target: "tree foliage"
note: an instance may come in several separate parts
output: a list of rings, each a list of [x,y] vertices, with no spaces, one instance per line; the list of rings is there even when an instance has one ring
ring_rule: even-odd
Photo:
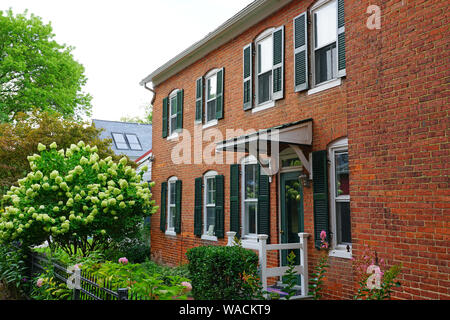
[[[110,155],[116,162],[120,158],[114,154],[110,147],[112,140],[107,138],[102,140],[98,137],[102,129],[96,129],[95,126],[64,119],[56,114],[45,112],[34,111],[30,114],[20,113],[16,115],[16,123],[0,123],[0,196],[20,179],[24,177],[30,169],[27,156],[32,155],[37,148],[39,142],[48,145],[53,142],[64,149],[69,148],[71,144],[75,144],[81,140],[88,144],[97,146],[99,155],[102,159]],[[134,163],[130,164],[135,167]]]
[[[142,219],[156,211],[147,182],[140,182],[143,171],[139,174],[129,165],[126,157],[121,158],[118,164],[109,157],[101,159],[97,153],[97,147],[92,147],[81,141],[76,145],[72,144],[70,148],[57,151],[57,143],[51,143],[49,148],[41,144],[37,145],[40,153],[28,157],[31,170],[26,177],[18,180],[18,187],[13,186],[3,198],[6,205],[0,219],[0,241],[7,243],[17,239],[26,245],[38,245],[47,240],[51,246],[55,244],[72,254],[80,249],[84,255],[93,250],[106,249],[111,241],[119,241],[126,237],[132,237]]]
[[[10,122],[14,120],[18,112],[27,112],[34,108],[41,110],[55,111],[60,113],[66,117],[78,119],[85,115],[90,115],[91,109],[91,96],[81,91],[87,79],[84,74],[84,68],[79,62],[75,61],[72,53],[73,47],[69,47],[64,44],[58,44],[54,39],[51,24],[44,24],[41,19],[33,14],[28,18],[26,13],[14,15],[11,9],[5,12],[0,11],[0,122]]]

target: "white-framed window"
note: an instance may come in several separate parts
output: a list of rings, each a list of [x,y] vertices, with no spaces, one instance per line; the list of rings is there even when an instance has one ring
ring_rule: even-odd
[[[208,73],[205,77],[205,124],[217,123],[216,110],[217,86],[217,73],[220,69],[214,69]]]
[[[241,206],[242,210],[242,216],[243,236],[247,238],[255,238],[258,233],[258,213],[258,167],[259,165],[254,156],[249,156],[243,159],[241,167],[242,173],[242,202]]]
[[[216,214],[215,212],[216,206],[216,181],[217,171],[209,171],[204,174],[204,202],[203,226],[203,234],[202,239],[217,240],[215,236]]]
[[[168,210],[167,211],[167,228],[166,233],[176,234],[175,233],[175,227],[176,205],[176,181],[179,179],[176,177],[172,177],[168,179],[168,187],[167,206]]]
[[[338,75],[337,35],[337,0],[321,0],[314,5],[311,11],[313,31],[312,59],[313,71],[313,85],[317,85],[336,79]]]
[[[331,246],[332,250],[329,254],[344,257],[351,257],[351,220],[350,205],[349,182],[348,142],[346,137],[335,142],[329,146],[330,169],[329,174],[330,187],[331,231],[333,234]]]
[[[173,90],[169,96],[169,135],[170,135],[174,134],[177,128],[177,116],[178,112],[177,94],[178,90]]]
[[[271,102],[272,98],[273,56],[273,33],[274,27],[265,31],[258,36],[255,41],[256,55],[256,81],[255,85],[256,89],[256,105],[260,105]]]

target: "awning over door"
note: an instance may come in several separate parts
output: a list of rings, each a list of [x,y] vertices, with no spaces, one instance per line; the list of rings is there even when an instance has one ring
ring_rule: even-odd
[[[270,164],[272,174],[267,173],[271,175],[277,172],[278,164],[278,148],[280,143],[285,143],[295,150],[305,168],[311,173],[310,166],[310,161],[304,156],[303,151],[299,148],[302,146],[312,146],[312,125],[313,121],[310,117],[309,119],[302,120],[256,131],[217,143],[216,148],[216,152],[245,152],[254,155],[262,167],[268,168],[268,164],[260,159],[261,154],[271,157]]]

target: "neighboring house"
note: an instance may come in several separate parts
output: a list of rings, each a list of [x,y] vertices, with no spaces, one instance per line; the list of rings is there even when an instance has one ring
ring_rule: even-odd
[[[368,23],[371,1],[341,0],[256,0],[205,37],[170,60],[141,81],[142,86],[151,83],[156,94],[153,111],[154,137],[152,149],[155,155],[152,175],[156,184],[152,191],[161,209],[152,217],[152,251],[159,251],[167,263],[178,264],[186,261],[185,251],[197,245],[227,245],[227,232],[235,231],[246,247],[256,243],[261,234],[268,234],[270,244],[299,242],[298,232],[309,233],[306,269],[311,273],[320,256],[320,232],[326,230],[330,244],[329,264],[324,285],[324,297],[334,299],[353,298],[358,282],[351,259],[360,259],[365,245],[369,245],[389,266],[402,263],[401,288],[395,288],[394,297],[404,299],[450,299],[449,260],[449,118],[447,38],[448,23],[441,11],[447,7],[444,1],[379,1],[382,26],[374,29]],[[276,266],[285,264],[285,256],[276,253],[267,257],[269,265]],[[173,161],[181,142],[188,142],[183,161]],[[201,156],[210,153],[223,161],[205,161]],[[256,151],[250,147],[250,141],[262,142]],[[276,140],[279,144],[279,156],[272,152]],[[269,171],[263,157],[270,160]]]
[[[100,139],[112,139],[111,147],[115,154],[128,156],[131,160],[136,162],[139,164],[138,169],[143,166],[143,160],[147,165],[149,161],[149,155],[151,155],[152,143],[152,124],[147,124],[102,120],[94,119],[92,120],[96,127],[104,129],[100,135]],[[144,175],[144,180],[150,181],[151,175],[151,165],[148,165],[148,171]]]
[[[151,168],[153,159],[153,155],[152,150],[148,150],[148,151],[134,161],[138,164],[137,171],[137,172],[141,172],[142,167],[147,166],[148,170],[144,173],[143,178],[144,181],[151,181]]]

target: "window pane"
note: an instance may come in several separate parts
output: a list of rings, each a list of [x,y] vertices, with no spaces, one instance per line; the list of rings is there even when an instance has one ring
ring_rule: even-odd
[[[256,199],[257,197],[257,181],[256,177],[257,171],[257,164],[248,164],[246,165],[245,166],[245,199]]]
[[[335,153],[335,171],[336,169],[335,178],[336,184],[335,188],[336,192],[336,197],[344,195],[349,195],[349,179],[348,156],[348,152],[344,152],[340,153]]]
[[[273,49],[272,38],[271,36],[266,38],[259,42],[258,43],[258,74],[263,73],[267,71],[272,70],[273,60]]]
[[[336,202],[337,235],[337,240],[338,244],[351,243],[351,229],[350,206],[350,202]]]
[[[213,99],[216,97],[217,87],[217,74],[216,74],[207,79],[207,100]]]
[[[282,167],[286,167],[301,166],[302,164],[300,160],[296,157],[292,157],[292,158],[282,160]]]
[[[337,61],[337,57],[336,43],[325,47],[316,51],[315,54],[315,70],[316,84],[336,78],[337,74],[337,67],[336,65]]]
[[[125,140],[124,135],[120,133],[113,133],[112,135],[117,148],[120,149],[129,149],[128,146],[128,145]]]
[[[142,148],[138,139],[136,135],[132,134],[126,134],[127,139],[130,146],[130,149],[135,150],[142,150]]]
[[[207,199],[206,203],[209,204],[215,204],[215,194],[216,190],[215,182],[215,178],[208,178],[207,181]]]
[[[333,1],[314,12],[315,30],[315,48],[318,48],[336,41],[337,27],[337,16],[336,1]]]
[[[271,99],[272,71],[270,71],[265,73],[258,76],[258,103],[262,103],[270,100]]]
[[[168,228],[174,228],[175,224],[175,207],[169,207],[169,213]]]
[[[245,215],[246,223],[245,221],[246,229],[246,234],[255,234],[257,233],[256,220],[257,216],[256,214],[257,206],[257,202],[251,201],[253,202],[245,202]]]
[[[171,115],[176,114],[177,111],[176,96],[175,96],[170,99],[170,105]]]
[[[206,122],[216,119],[216,100],[212,100],[212,101],[207,102],[207,117]]]
[[[206,225],[206,234],[209,235],[214,235],[215,217],[215,208],[207,208]]]
[[[177,121],[177,117],[175,116],[173,117],[171,117],[170,120],[170,133],[173,133],[176,129]]]
[[[175,204],[176,202],[176,193],[175,182],[170,182],[169,185],[170,204]]]

